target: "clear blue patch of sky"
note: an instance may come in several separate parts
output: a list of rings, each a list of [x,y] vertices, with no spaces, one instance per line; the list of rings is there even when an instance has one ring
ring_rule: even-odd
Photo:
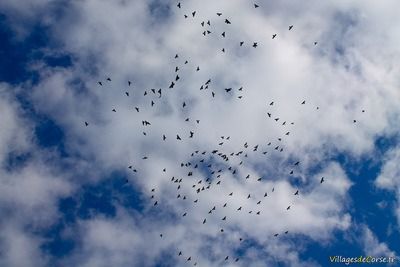
[[[54,261],[67,255],[73,251],[79,241],[63,236],[63,231],[68,227],[73,227],[77,220],[86,220],[91,219],[97,216],[103,216],[111,218],[116,217],[116,205],[122,206],[129,210],[139,212],[143,212],[144,204],[141,193],[136,190],[132,185],[128,183],[124,173],[116,171],[99,183],[84,185],[71,197],[60,199],[58,208],[62,217],[52,227],[45,229],[42,235],[46,240],[41,249],[52,256]]]
[[[355,237],[361,238],[359,226],[364,224],[368,226],[376,236],[379,241],[387,244],[389,248],[398,255],[400,254],[400,233],[395,230],[388,236],[388,227],[397,225],[397,219],[393,211],[393,206],[395,199],[395,195],[385,190],[380,190],[375,187],[374,182],[377,177],[380,173],[383,165],[383,155],[391,148],[397,144],[398,137],[394,136],[386,137],[378,137],[375,143],[375,151],[372,155],[368,155],[364,158],[359,159],[355,159],[346,154],[338,154],[333,157],[342,167],[345,171],[350,180],[354,183],[349,192],[351,199],[350,208],[349,212],[352,218],[353,226],[348,229],[347,233],[339,231],[335,231],[332,242],[326,246],[321,246],[321,244],[310,240],[306,250],[301,255],[303,259],[313,258],[322,266],[330,265],[329,256],[340,255],[350,257],[364,255],[362,247],[362,241],[358,242],[355,238],[347,238],[348,235]],[[387,201],[389,205],[384,208],[380,208],[377,204],[382,201]]]

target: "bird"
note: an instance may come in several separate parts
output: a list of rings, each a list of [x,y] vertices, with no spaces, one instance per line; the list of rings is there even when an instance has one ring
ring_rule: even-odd
[[[324,181],[324,177],[321,177],[320,183],[322,184],[325,180]]]
[[[231,24],[231,22],[227,19],[225,19],[225,23],[227,24]]]
[[[272,37],[272,39],[276,38],[277,34],[273,34]]]
[[[89,125],[88,122],[84,121],[86,122],[84,122],[86,127],[87,126]]]
[[[304,105],[306,103],[305,100],[300,104]]]
[[[260,5],[254,4],[254,8],[258,8],[259,6]]]
[[[181,4],[180,1],[177,5],[178,8],[181,8]]]
[[[297,190],[294,194],[294,195],[298,195],[299,194],[299,190]]]
[[[293,25],[290,25],[289,28],[289,32],[293,27]]]
[[[217,12],[219,13],[215,13],[219,16],[223,15],[222,14],[222,13]]]
[[[257,42],[254,42],[253,44],[253,48],[256,48],[258,46]]]
[[[242,41],[238,44],[241,46],[243,46],[244,42],[245,41]]]

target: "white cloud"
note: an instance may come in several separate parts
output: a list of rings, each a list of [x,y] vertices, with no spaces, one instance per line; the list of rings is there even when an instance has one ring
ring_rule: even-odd
[[[161,2],[172,7],[166,17],[153,17],[146,1],[100,1],[88,0],[73,2],[56,24],[50,26],[53,37],[73,59],[73,66],[68,68],[52,68],[40,65],[35,66],[41,75],[40,83],[32,88],[32,100],[37,110],[50,116],[61,125],[66,134],[66,147],[71,154],[81,156],[100,173],[133,165],[139,173],[129,176],[129,181],[150,197],[150,188],[156,188],[156,200],[171,213],[180,217],[187,210],[187,216],[177,221],[154,215],[151,201],[145,212],[149,217],[139,218],[124,211],[114,219],[96,218],[82,222],[76,226],[81,234],[82,250],[73,254],[68,260],[79,266],[123,266],[141,260],[139,255],[156,243],[156,248],[146,256],[152,259],[167,247],[157,242],[160,230],[164,232],[166,242],[173,247],[181,246],[202,265],[219,266],[222,255],[231,255],[238,244],[232,239],[242,235],[253,239],[265,249],[264,253],[248,251],[244,258],[250,261],[260,253],[271,262],[289,260],[291,266],[309,266],[314,263],[300,261],[296,246],[272,235],[289,230],[290,234],[302,234],[320,242],[331,242],[333,230],[347,230],[352,222],[347,207],[351,183],[339,165],[328,159],[339,150],[357,157],[372,151],[376,136],[396,131],[400,94],[398,90],[398,34],[395,27],[398,17],[395,12],[385,12],[399,7],[397,1],[388,1],[385,9],[371,1],[295,2],[266,3],[256,10],[247,1],[185,1],[179,11],[170,1]],[[231,156],[227,163],[215,156],[211,161],[217,171],[216,163],[238,169],[238,177],[223,169],[220,187],[215,184],[198,195],[191,186],[208,177],[204,172],[195,171],[193,176],[187,177],[188,169],[179,167],[181,162],[194,161],[190,155],[194,150],[207,151],[206,160],[213,148],[228,154],[245,150],[249,156]],[[52,200],[71,191],[62,180],[41,175],[41,168],[34,169],[33,179],[21,174],[19,185],[6,187],[5,194],[14,195],[31,187],[38,189],[14,201],[31,210],[31,201],[40,208],[44,205],[38,194]],[[15,115],[2,135],[1,149],[7,145],[14,131]],[[187,202],[176,200],[177,184],[169,182],[172,176],[183,178],[181,193],[187,196]],[[200,22],[210,20],[212,33],[204,38]],[[168,88],[178,65],[180,79],[172,90]],[[204,244],[213,246],[215,258],[204,252]],[[162,88],[161,99],[151,93],[150,88]],[[210,77],[212,81],[208,90],[198,90]],[[214,215],[206,215],[213,205],[218,207]],[[141,120],[149,120],[152,126],[142,127]],[[289,181],[288,174],[293,169],[296,177]],[[381,185],[387,185],[391,179],[381,178]],[[233,97],[223,91],[233,87]],[[221,223],[222,216],[227,216],[228,224]],[[299,168],[292,165],[297,159],[301,161]],[[224,18],[229,18],[233,24],[225,25]],[[190,130],[194,132],[194,139],[188,139]],[[275,150],[276,145],[285,150],[281,153]],[[225,234],[217,233],[221,227],[225,227]],[[257,152],[252,152],[254,145],[260,145]],[[225,209],[220,208],[226,201],[230,205]],[[312,171],[315,166],[320,166],[322,171]],[[270,39],[273,33],[278,33],[276,40]],[[367,231],[366,240],[374,241]],[[291,24],[295,25],[291,32],[286,28]],[[230,140],[222,140],[220,136],[230,136]],[[263,176],[263,182],[257,182],[255,178]],[[300,187],[299,197],[292,195]],[[193,202],[197,197],[199,202],[195,209]],[[190,14],[194,10],[198,11],[193,19]],[[259,46],[252,49],[252,42],[257,42]],[[244,47],[239,47],[239,41],[245,41]],[[246,142],[250,145],[246,150],[242,145]],[[140,252],[131,254],[131,247]],[[243,206],[243,212],[236,211],[239,206]],[[200,224],[206,216],[207,225]],[[326,183],[318,182],[323,175]],[[148,222],[156,217],[160,222]],[[183,141],[175,140],[178,133]],[[251,180],[243,179],[251,173]],[[94,174],[90,180],[100,179]],[[127,80],[134,81],[128,88]],[[220,36],[226,30],[226,39]],[[168,140],[161,141],[164,133]],[[214,13],[223,12],[220,18]],[[243,92],[236,90],[243,85]],[[139,114],[133,107],[140,107]],[[181,108],[185,100],[187,108]],[[103,86],[96,84],[101,79]],[[262,199],[262,205],[255,204]],[[211,91],[217,94],[212,98]]]
[[[395,257],[395,253],[388,248],[387,244],[380,242],[379,241],[372,231],[366,226],[364,226],[363,229],[362,239],[362,243],[364,247],[364,251],[366,255],[370,256],[381,257]]]
[[[397,146],[387,152],[384,156],[383,163],[381,171],[379,175],[375,181],[375,185],[379,188],[391,191],[395,194],[397,200],[397,204],[395,206],[394,214],[397,216],[398,224],[400,224],[400,171],[398,163],[400,159],[400,150]]]

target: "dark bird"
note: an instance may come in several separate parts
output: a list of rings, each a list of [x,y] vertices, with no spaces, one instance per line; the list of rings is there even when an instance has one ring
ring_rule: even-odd
[[[136,111],[139,112],[139,108],[137,107],[135,107]]]
[[[229,92],[233,89],[231,88],[225,88],[226,93],[227,92]]]
[[[89,125],[88,122],[85,121],[85,126],[88,126]]]
[[[167,140],[166,139],[166,136],[164,134],[163,136],[163,141]]]
[[[319,42],[314,42],[314,45],[317,45],[318,43]]]
[[[299,194],[299,190],[297,190],[294,194],[294,195],[298,195]]]
[[[169,87],[169,88],[173,88],[175,84],[176,83],[172,82],[171,83]]]
[[[225,23],[227,24],[231,24],[231,22],[227,19],[225,19]]]
[[[289,32],[293,27],[293,25],[290,25],[289,28]]]
[[[254,42],[253,44],[253,48],[256,48],[258,46],[257,42]]]
[[[277,35],[278,34],[273,34],[272,37],[273,40]]]
[[[243,47],[244,42],[242,41],[239,43],[241,47],[242,45]]]
[[[221,35],[224,37],[225,37],[225,33],[224,31]]]
[[[125,92],[126,96],[130,97],[129,96],[129,92]]]
[[[254,3],[254,7],[257,8],[260,6],[256,4],[255,5]]]
[[[105,79],[108,81],[111,81],[111,79],[109,78]]]
[[[116,112],[116,110],[114,109],[111,110],[114,112]]]
[[[304,104],[303,105],[305,104],[305,100],[300,104]]]
[[[101,87],[102,86],[102,82],[99,81],[98,83]]]
[[[289,210],[291,206],[289,205],[287,208],[287,210]]]
[[[131,84],[131,81],[128,81],[128,86],[132,85]]]
[[[193,11],[192,14],[193,17],[195,17],[196,11]]]
[[[324,181],[324,177],[321,177],[320,183],[322,184]]]
[[[206,219],[204,219],[203,222],[204,225],[206,223]]]
[[[181,140],[180,136],[178,134],[176,137],[177,140]]]
[[[228,260],[229,256],[226,256],[225,259],[225,261]]]
[[[221,16],[223,14],[221,13],[215,13],[219,16]]]
[[[180,1],[177,5],[178,8],[181,8],[181,4]]]

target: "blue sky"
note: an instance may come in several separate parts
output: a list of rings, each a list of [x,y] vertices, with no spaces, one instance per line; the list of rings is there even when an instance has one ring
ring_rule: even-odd
[[[0,4],[0,127],[0,162],[0,266],[192,266],[195,262],[199,266],[315,266],[345,265],[329,262],[329,256],[356,257],[360,256],[397,257],[400,253],[400,170],[397,163],[400,159],[399,138],[400,90],[397,76],[400,40],[395,27],[397,2],[377,3],[370,1],[307,1],[273,1],[256,7],[245,1],[196,2],[186,0],[178,10],[176,1],[80,1],[75,3],[42,0],[34,3],[7,0]],[[212,182],[209,189],[196,193],[195,189],[205,186],[207,177]],[[209,78],[211,88],[199,90]],[[150,90],[162,88],[162,98]],[[229,155],[228,162],[218,156],[218,152]],[[142,120],[150,120],[151,126],[142,126]],[[176,88],[167,88],[173,79]],[[209,35],[201,34],[206,29],[212,30]],[[214,213],[207,213],[214,206],[218,206]],[[228,17],[232,25],[223,22]],[[243,205],[243,213],[236,211]]]

